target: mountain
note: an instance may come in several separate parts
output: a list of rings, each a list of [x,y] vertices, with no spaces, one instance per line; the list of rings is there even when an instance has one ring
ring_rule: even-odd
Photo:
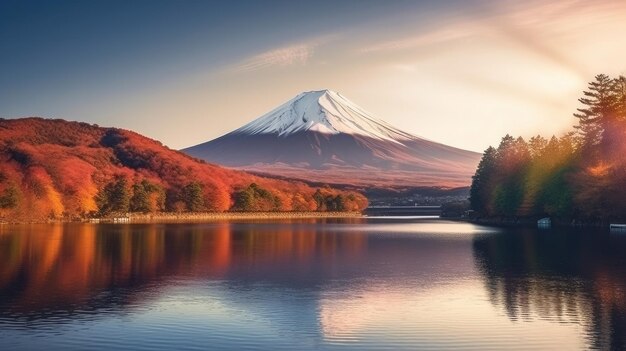
[[[245,211],[276,210],[361,210],[367,205],[366,199],[361,194],[328,188],[315,189],[301,182],[271,179],[210,164],[164,146],[159,142],[130,131],[116,128],[104,128],[84,123],[36,118],[0,119],[0,220],[38,220],[61,217],[81,217],[109,212],[210,211],[241,210]]]
[[[182,150],[188,154],[212,162],[231,167],[270,175],[302,179],[308,181],[335,184],[346,184],[370,187],[442,186],[447,187],[469,186],[481,154],[456,148],[421,138],[398,129],[373,116],[337,92],[327,90],[303,92],[277,108],[245,125],[217,139]]]

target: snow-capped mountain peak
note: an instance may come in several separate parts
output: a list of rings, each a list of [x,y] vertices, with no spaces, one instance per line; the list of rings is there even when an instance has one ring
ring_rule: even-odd
[[[236,130],[235,133],[250,134],[275,134],[281,136],[285,136],[300,132],[310,131],[326,134],[339,134],[343,133],[399,142],[416,137],[397,129],[370,114],[340,94],[331,90],[321,90],[301,93],[292,99],[266,114]]]
[[[482,155],[424,139],[402,131],[373,116],[340,94],[329,89],[302,93],[266,114],[238,129],[213,140],[184,149],[185,153],[211,162],[273,176],[294,178],[310,182],[359,186],[400,188],[419,186],[444,186],[448,187],[467,186]]]

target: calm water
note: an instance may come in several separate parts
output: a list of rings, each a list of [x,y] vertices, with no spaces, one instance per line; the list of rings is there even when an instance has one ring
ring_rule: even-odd
[[[505,230],[431,219],[353,220],[337,221],[321,220],[266,223],[161,224],[91,224],[0,226],[0,349],[5,350],[173,350],[223,349],[227,350],[386,349],[590,349],[620,349],[626,347],[626,234],[521,230]]]

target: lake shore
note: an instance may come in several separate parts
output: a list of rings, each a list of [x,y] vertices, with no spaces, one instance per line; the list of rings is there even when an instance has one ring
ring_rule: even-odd
[[[329,219],[338,218],[361,218],[365,216],[360,212],[326,212],[304,211],[302,212],[196,212],[192,213],[178,212],[148,213],[150,214],[138,213],[131,213],[112,215],[104,217],[82,218],[63,218],[43,220],[14,220],[6,219],[0,220],[0,224],[24,224],[47,223],[63,223],[80,222],[103,223],[141,223],[164,222],[193,222],[208,221],[231,220],[259,220],[282,219],[308,219],[325,218]]]
[[[210,213],[169,213],[147,214],[132,214],[128,217],[130,222],[161,222],[165,221],[188,222],[222,220],[254,220],[277,219],[301,219],[324,218],[359,218],[363,215],[359,212],[316,212],[313,211],[309,212],[230,212]],[[100,220],[103,221],[112,221],[111,217]]]
[[[460,217],[455,219],[475,224],[502,227],[537,228],[539,217],[535,218],[528,218],[522,217],[518,218],[498,217],[463,218]],[[595,220],[568,219],[554,218],[550,218],[551,222],[550,226],[557,228],[609,228],[611,223],[624,223],[624,220],[605,221]],[[450,219],[454,220],[454,218],[445,218]]]

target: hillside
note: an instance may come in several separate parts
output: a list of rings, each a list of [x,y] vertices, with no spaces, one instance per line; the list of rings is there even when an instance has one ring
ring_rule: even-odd
[[[328,187],[316,189],[296,181],[269,179],[203,162],[164,146],[159,142],[130,131],[114,128],[103,128],[85,123],[37,118],[0,119],[0,219],[21,220],[40,220],[59,217],[74,218],[118,212],[201,211],[299,211],[322,210],[360,210],[366,207],[367,201],[361,194],[336,190]]]

